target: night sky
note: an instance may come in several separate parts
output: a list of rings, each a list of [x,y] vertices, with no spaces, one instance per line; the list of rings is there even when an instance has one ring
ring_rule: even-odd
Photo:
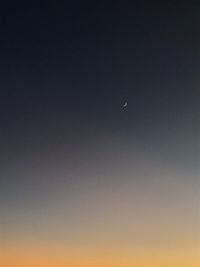
[[[200,185],[199,181],[200,167],[199,119],[200,111],[200,4],[193,2],[183,1],[178,4],[174,0],[163,3],[148,1],[66,1],[62,4],[51,1],[29,1],[21,3],[17,2],[5,4],[0,8],[0,69],[0,266],[5,267],[123,267],[196,267],[200,265],[200,224],[199,207]]]

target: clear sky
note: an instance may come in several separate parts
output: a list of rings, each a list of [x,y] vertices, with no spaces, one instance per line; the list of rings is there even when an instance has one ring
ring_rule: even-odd
[[[200,219],[199,210],[200,204],[199,129],[200,102],[199,84],[200,6],[183,2],[179,5],[173,2],[158,4],[141,1],[111,1],[106,2],[84,1],[67,1],[62,5],[57,3],[53,4],[47,1],[38,3],[12,3],[1,8],[1,36],[0,51],[1,57],[0,78],[0,266],[5,267],[134,267],[200,267]]]

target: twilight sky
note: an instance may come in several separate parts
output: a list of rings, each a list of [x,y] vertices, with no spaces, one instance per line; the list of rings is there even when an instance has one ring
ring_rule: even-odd
[[[0,10],[1,41],[0,46],[0,217],[0,265],[7,267],[109,267],[196,267],[200,265],[200,200],[200,165],[199,120],[200,110],[199,70],[200,54],[200,5],[183,2],[179,6],[171,0],[161,4],[141,1],[65,1],[64,5],[47,1],[35,2],[13,3],[5,4]],[[124,102],[129,104],[123,109]]]

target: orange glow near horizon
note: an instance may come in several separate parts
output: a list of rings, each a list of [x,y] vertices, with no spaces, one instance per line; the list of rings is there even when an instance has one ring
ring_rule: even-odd
[[[167,253],[152,251],[145,251],[130,255],[129,253],[123,253],[119,251],[111,251],[107,250],[95,251],[91,249],[91,251],[86,251],[82,250],[78,251],[68,250],[60,252],[46,248],[47,249],[43,250],[39,248],[30,250],[30,249],[23,248],[13,249],[9,248],[6,252],[5,249],[3,253],[0,257],[0,266],[9,267],[13,266],[16,267],[36,267],[64,267],[68,266],[73,267],[119,267],[130,267],[134,266],[141,267],[198,267],[200,263],[200,258],[197,251],[192,250],[192,252],[183,250],[181,251],[165,252]]]
[[[0,255],[0,266],[7,267],[66,267],[66,266],[75,267],[130,267],[134,266],[139,267],[200,267],[200,260],[199,247],[195,244],[190,244],[183,246],[166,246],[160,245],[153,246],[151,243],[149,246],[133,247],[125,245],[114,244],[94,244],[94,246],[90,245],[82,246],[84,245],[73,245],[67,244],[60,246],[51,242],[44,242],[40,240],[37,244],[33,242],[28,243],[28,239],[22,243],[9,244],[0,247],[1,254]]]

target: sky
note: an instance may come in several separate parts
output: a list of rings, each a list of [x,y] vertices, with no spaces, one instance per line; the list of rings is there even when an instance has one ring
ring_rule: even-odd
[[[49,1],[13,3],[4,4],[0,10],[1,41],[0,46],[0,207],[0,265],[6,267],[109,267],[196,267],[200,265],[200,199],[199,163],[200,157],[199,128],[200,102],[199,78],[200,44],[200,7],[198,3],[166,1],[160,4],[152,1],[66,1],[62,4]]]

